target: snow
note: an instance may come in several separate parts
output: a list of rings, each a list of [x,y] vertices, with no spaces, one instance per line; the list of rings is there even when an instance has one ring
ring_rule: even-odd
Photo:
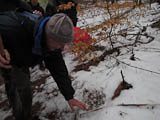
[[[75,113],[72,113],[67,102],[65,101],[52,77],[47,77],[45,83],[39,87],[43,90],[40,92],[35,92],[33,96],[33,105],[38,102],[42,104],[38,113],[41,120],[50,120],[46,117],[47,114],[59,112],[55,120],[115,120],[160,120],[160,61],[160,33],[159,29],[154,29],[149,26],[153,23],[153,19],[160,17],[160,8],[159,4],[152,4],[152,9],[145,9],[145,16],[137,18],[135,17],[129,17],[133,26],[139,25],[141,28],[148,25],[146,33],[156,38],[153,41],[147,44],[140,44],[135,47],[126,48],[122,48],[121,51],[122,54],[118,56],[112,55],[106,56],[104,61],[102,61],[96,66],[92,66],[88,69],[91,71],[86,71],[82,70],[78,72],[71,72],[78,63],[77,61],[73,61],[74,56],[70,53],[66,53],[64,57],[67,66],[70,73],[73,78],[73,86],[76,90],[75,94],[75,98],[84,102],[87,100],[89,101],[96,99],[97,95],[105,95],[101,102],[105,101],[104,104],[97,105],[97,106],[93,104],[93,109],[88,111],[83,111],[77,108]],[[122,70],[125,80],[134,87],[127,90],[123,90],[120,95],[113,100],[111,100],[115,90],[122,80],[121,71]],[[31,70],[32,81],[36,81],[36,80],[49,74],[47,70],[43,72],[38,70],[38,66]],[[96,24],[105,19],[101,14],[99,18],[98,16],[91,20],[91,17],[84,22],[94,23]],[[6,111],[0,108],[0,118],[4,119],[7,116],[12,114],[10,109]],[[151,104],[148,106],[143,106],[139,107],[133,106],[118,106],[121,104]],[[0,100],[4,100],[7,98],[4,94],[4,85],[0,86],[0,91],[2,92],[2,96]],[[135,61],[130,60],[131,52],[128,52],[128,49],[134,49]],[[86,94],[93,93],[93,98],[94,99],[90,100]],[[140,28],[136,28],[129,33],[136,33]],[[78,23],[79,26],[84,26],[84,24]],[[85,94],[85,90],[86,88],[89,92]],[[146,38],[142,38],[143,41],[147,40]],[[154,15],[155,12],[159,13]],[[86,12],[87,15],[91,15]],[[102,12],[96,12],[99,13],[104,13]],[[101,109],[96,109],[96,107]],[[94,21],[97,20],[98,22]],[[123,27],[126,28],[126,26]]]

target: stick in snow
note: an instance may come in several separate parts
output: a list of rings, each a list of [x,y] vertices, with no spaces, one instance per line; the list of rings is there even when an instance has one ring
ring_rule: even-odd
[[[125,81],[124,78],[122,71],[121,69],[121,74],[123,81],[121,81],[121,82],[115,91],[113,96],[112,99],[112,100],[119,96],[122,90],[133,88],[133,86]]]

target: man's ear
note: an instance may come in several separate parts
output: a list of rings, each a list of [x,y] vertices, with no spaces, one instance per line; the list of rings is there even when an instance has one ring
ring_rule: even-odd
[[[52,50],[54,45],[54,40],[52,39],[48,36],[47,38],[46,36],[46,42],[47,48]]]

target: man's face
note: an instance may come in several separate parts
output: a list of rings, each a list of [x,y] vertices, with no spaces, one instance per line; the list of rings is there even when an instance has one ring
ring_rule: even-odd
[[[38,4],[38,0],[33,0],[31,1],[33,6],[36,6]]]
[[[47,41],[47,46],[49,50],[53,51],[57,49],[62,49],[62,51],[65,45],[65,43],[58,42],[54,40],[50,39],[48,40]]]

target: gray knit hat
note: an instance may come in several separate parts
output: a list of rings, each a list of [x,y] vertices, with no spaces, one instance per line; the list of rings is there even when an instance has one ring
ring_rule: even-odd
[[[73,24],[70,18],[66,15],[62,13],[58,13],[58,14],[53,15],[46,24],[45,29],[46,35],[47,35],[54,40],[60,42],[64,43],[68,43],[72,42],[74,35],[73,28]]]

